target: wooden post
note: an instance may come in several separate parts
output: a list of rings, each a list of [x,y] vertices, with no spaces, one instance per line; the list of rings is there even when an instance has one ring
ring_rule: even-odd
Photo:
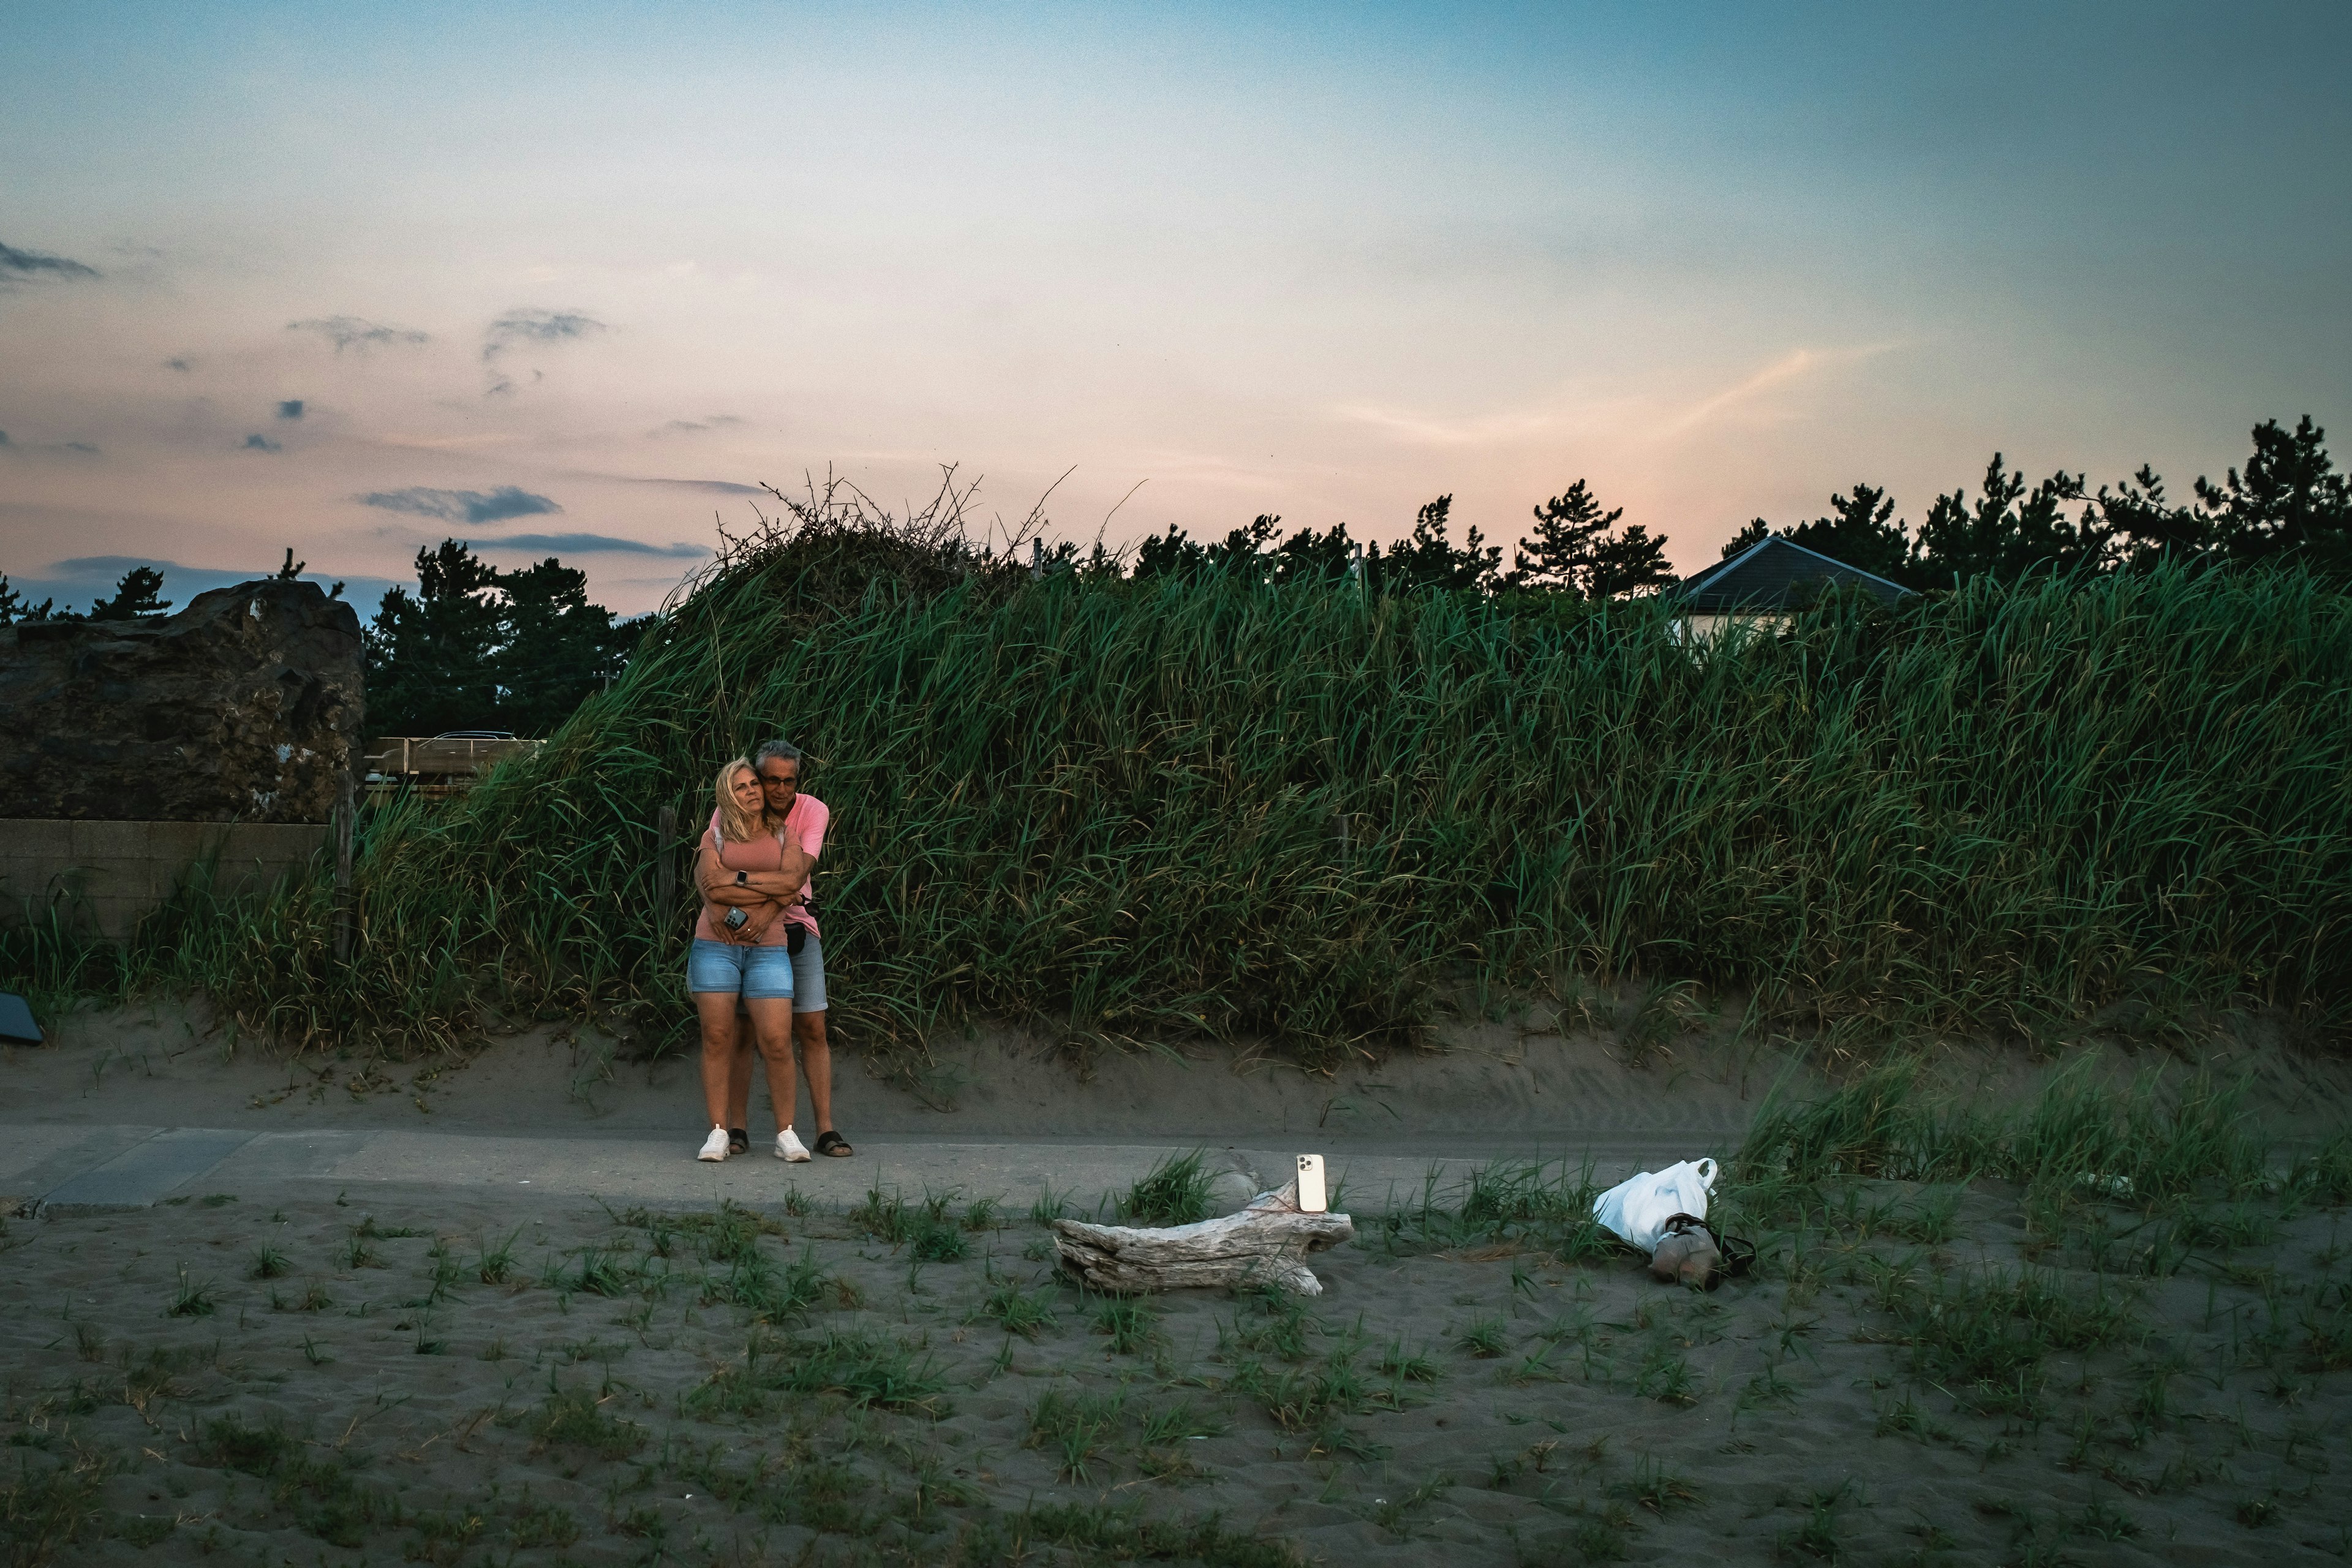
[[[674,805],[665,804],[658,809],[656,826],[657,847],[656,899],[657,934],[665,937],[670,930],[677,893],[677,868],[675,847],[677,812]]]
[[[333,811],[333,831],[335,842],[335,956],[338,963],[348,963],[352,947],[353,859],[356,807],[354,781],[347,769],[341,778],[339,801]]]

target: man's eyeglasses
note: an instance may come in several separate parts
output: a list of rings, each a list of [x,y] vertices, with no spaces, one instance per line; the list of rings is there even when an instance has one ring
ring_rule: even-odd
[[[768,775],[763,773],[760,775],[761,783],[771,788],[797,788],[797,776],[784,776]]]

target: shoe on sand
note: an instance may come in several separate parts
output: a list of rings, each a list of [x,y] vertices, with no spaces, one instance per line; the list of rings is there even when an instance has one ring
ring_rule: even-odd
[[[775,1152],[778,1158],[788,1162],[803,1163],[811,1160],[810,1152],[800,1141],[792,1128],[788,1126],[777,1134]]]
[[[1721,1263],[1720,1256],[1711,1238],[1703,1229],[1674,1233],[1663,1238],[1652,1258],[1651,1273],[1661,1281],[1694,1286],[1706,1286]]]
[[[714,1126],[696,1158],[702,1162],[723,1162],[730,1152],[728,1130],[722,1126]]]

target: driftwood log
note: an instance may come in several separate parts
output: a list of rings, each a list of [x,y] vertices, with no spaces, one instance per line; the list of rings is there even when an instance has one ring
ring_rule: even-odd
[[[1301,1212],[1295,1181],[1279,1191],[1263,1194],[1234,1215],[1180,1226],[1153,1228],[1095,1225],[1066,1218],[1053,1222],[1060,1258],[1093,1288],[1119,1295],[1176,1289],[1271,1284],[1305,1296],[1320,1295],[1321,1283],[1300,1260],[1353,1237],[1352,1220],[1345,1214]]]

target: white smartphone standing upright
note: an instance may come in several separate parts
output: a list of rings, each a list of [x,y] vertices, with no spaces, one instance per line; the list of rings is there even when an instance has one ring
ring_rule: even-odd
[[[1297,1200],[1302,1212],[1321,1213],[1326,1211],[1328,1204],[1323,1155],[1316,1154],[1302,1154],[1297,1157]]]

